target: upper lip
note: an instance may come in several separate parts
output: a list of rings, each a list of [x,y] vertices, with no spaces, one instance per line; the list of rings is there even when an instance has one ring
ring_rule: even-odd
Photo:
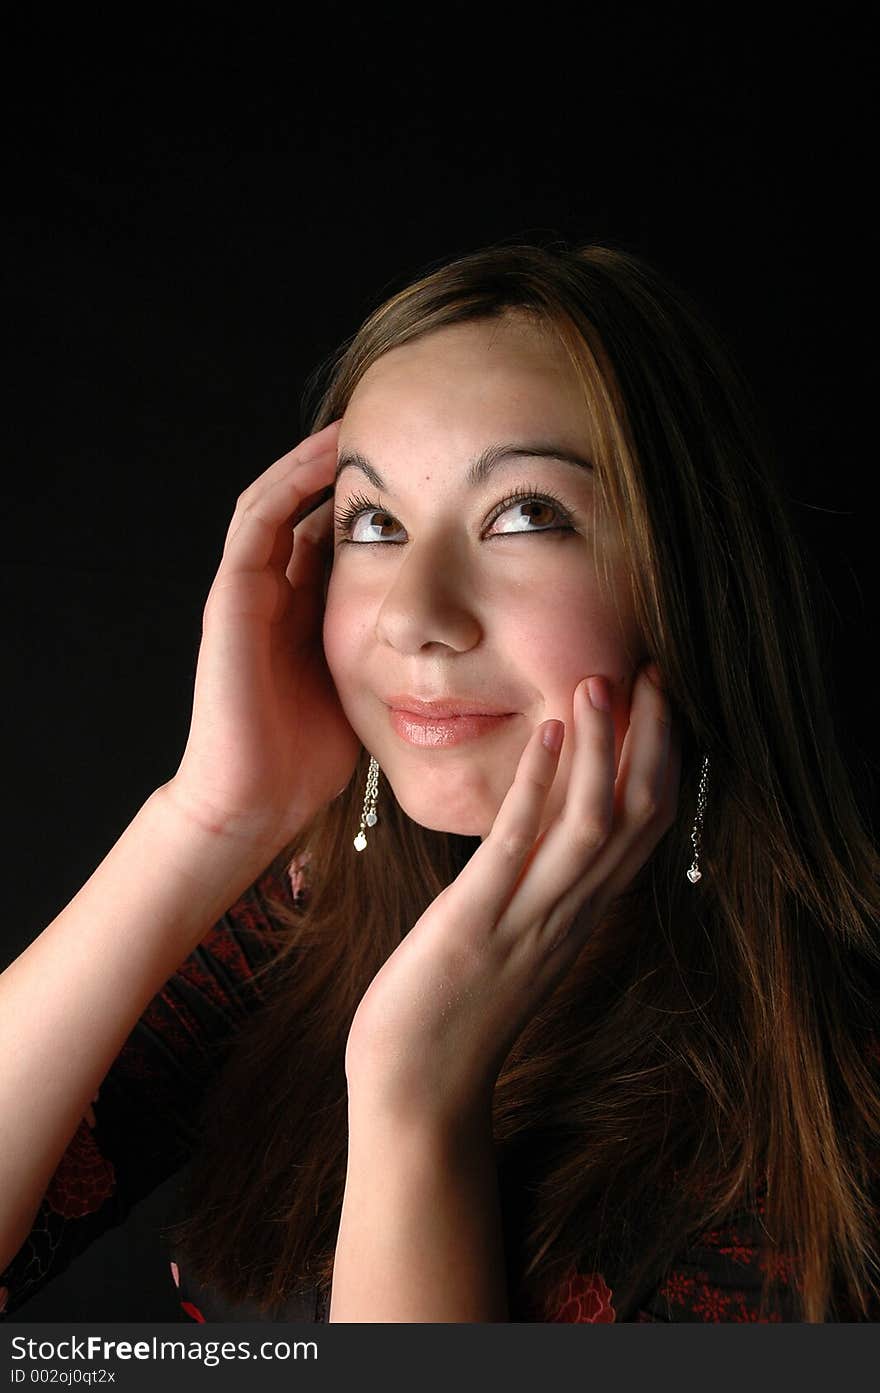
[[[420,698],[407,694],[395,694],[386,699],[387,705],[393,709],[425,716],[434,716],[439,718],[466,715],[504,715],[513,713],[507,708],[466,696],[429,699]]]

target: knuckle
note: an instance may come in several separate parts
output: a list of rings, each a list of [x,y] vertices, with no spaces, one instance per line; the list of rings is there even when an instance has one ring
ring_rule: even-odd
[[[517,861],[523,859],[533,845],[532,840],[526,832],[520,829],[511,828],[502,832],[499,838],[499,850],[504,857],[511,861]]]
[[[578,847],[588,852],[594,851],[606,842],[610,830],[606,820],[600,817],[580,819],[573,827],[573,838]]]
[[[643,787],[633,791],[630,803],[630,810],[633,816],[637,821],[645,823],[651,822],[657,815],[659,808],[658,800],[650,788]]]

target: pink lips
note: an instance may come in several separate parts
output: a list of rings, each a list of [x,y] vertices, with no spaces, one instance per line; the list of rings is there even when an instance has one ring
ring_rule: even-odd
[[[403,693],[391,695],[385,699],[386,705],[395,710],[403,711],[422,716],[432,716],[444,718],[471,715],[484,715],[501,716],[511,714],[509,708],[484,702],[479,699],[464,696],[430,699],[423,699]]]
[[[450,716],[420,715],[397,709],[390,709],[391,725],[399,736],[411,744],[424,747],[442,747],[455,745],[493,732],[518,713],[488,714],[463,714]]]

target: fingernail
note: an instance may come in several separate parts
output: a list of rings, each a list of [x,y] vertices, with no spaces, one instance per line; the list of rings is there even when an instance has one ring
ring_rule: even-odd
[[[653,684],[661,690],[664,690],[664,684],[660,670],[657,663],[653,661],[643,669]]]
[[[552,753],[556,753],[561,746],[564,730],[564,726],[562,721],[555,719],[546,723],[542,738],[542,742],[547,749]]]
[[[604,679],[600,677],[589,677],[588,682],[588,688],[590,700],[594,708],[610,712],[610,701]]]

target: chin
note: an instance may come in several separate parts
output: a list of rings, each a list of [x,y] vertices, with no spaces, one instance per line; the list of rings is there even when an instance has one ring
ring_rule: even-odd
[[[468,837],[485,837],[491,829],[493,819],[477,809],[455,812],[446,807],[428,807],[421,800],[412,801],[402,798],[395,792],[396,802],[412,821],[429,830]],[[381,812],[381,795],[378,811]]]
[[[404,811],[415,822],[426,829],[444,833],[468,837],[480,837],[481,841],[487,834],[489,830],[484,819],[478,818],[451,819],[442,815],[438,816],[411,812],[404,807]]]

